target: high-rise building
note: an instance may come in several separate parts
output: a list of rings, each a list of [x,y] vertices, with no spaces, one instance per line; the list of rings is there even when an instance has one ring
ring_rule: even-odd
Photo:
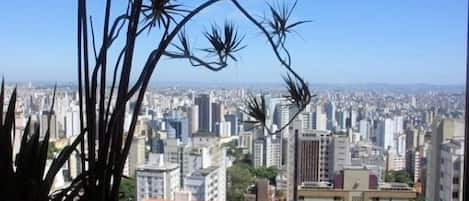
[[[422,182],[421,178],[422,174],[423,153],[423,146],[420,146],[420,147],[407,150],[405,162],[406,162],[406,170],[409,175],[413,178],[413,182],[416,183]]]
[[[178,119],[168,119],[167,122],[167,126],[172,128],[174,130],[176,139],[180,139],[183,143],[188,143],[189,139],[189,131],[188,127],[189,127],[187,118],[180,118]]]
[[[338,126],[341,130],[345,130],[347,127],[346,122],[347,124],[348,115],[349,115],[348,111],[346,111],[342,109],[342,110],[337,111],[336,114],[336,115]]]
[[[164,148],[163,147],[164,155],[164,161],[168,163],[181,164],[183,159],[182,158],[183,153],[184,149],[184,146],[179,139],[165,139],[167,140],[163,140],[163,144]]]
[[[441,174],[442,170],[447,171],[446,169],[442,169],[441,162],[441,151],[442,143],[446,140],[456,137],[464,136],[464,124],[463,120],[457,119],[445,119],[440,121],[435,124],[432,130],[431,141],[431,146],[429,146],[428,153],[426,169],[426,183],[427,183],[425,192],[426,192],[425,199],[428,201],[440,201],[440,186],[434,184],[440,184]]]
[[[264,157],[265,155],[264,150],[265,150],[264,146],[265,142],[264,139],[258,139],[253,142],[253,154],[252,152],[253,159],[252,161],[255,168],[263,167],[265,163],[264,164],[265,159]]]
[[[284,102],[286,101],[282,101],[275,106],[274,119],[274,123],[280,128],[286,125],[290,119],[290,109],[288,103]]]
[[[336,107],[334,103],[335,102],[330,101],[325,104],[325,109],[327,121],[327,130],[333,130],[337,124],[335,116],[336,111]]]
[[[133,140],[132,138],[132,143],[130,147],[129,153],[127,159],[128,172],[127,175],[131,177],[133,177],[137,168],[137,166],[141,165],[145,163],[145,152],[146,154],[145,145],[145,136],[134,136]]]
[[[383,148],[384,149],[391,149],[396,148],[395,144],[394,135],[394,125],[395,125],[393,120],[389,118],[387,118],[383,120],[378,121],[376,137],[377,139],[377,145]]]
[[[281,163],[281,159],[282,153],[281,154],[282,149],[282,145],[280,137],[275,135],[271,135],[267,137],[266,136],[265,145],[265,166],[268,167],[276,167],[277,169],[281,169],[282,165]]]
[[[238,116],[235,114],[227,114],[223,117],[225,117],[225,121],[230,122],[231,135],[233,136],[237,136],[239,133],[239,127]]]
[[[370,125],[368,120],[364,119],[363,119],[359,121],[359,126],[360,140],[368,141],[370,136]]]
[[[197,153],[191,160],[201,161],[192,165],[193,169],[189,171],[184,170],[185,177],[183,184],[185,190],[191,192],[192,196],[195,200],[217,200],[221,201],[226,199],[226,149],[223,147],[219,137],[209,136],[193,136],[192,143],[192,148],[196,148],[201,155],[197,156]],[[203,169],[196,169],[198,164]],[[187,160],[183,163],[186,165]],[[186,173],[190,171],[190,174]]]
[[[400,155],[395,149],[391,149],[386,152],[387,170],[394,171],[404,170],[406,165],[405,156],[406,155]]]
[[[312,129],[316,127],[316,123],[315,114],[316,113],[310,112],[305,111],[300,114],[301,123],[302,127],[300,128],[305,129]]]
[[[463,172],[464,168],[464,138],[454,138],[445,143],[441,145],[441,167],[439,188],[440,200],[443,201],[463,201],[463,180],[464,176]]]
[[[403,156],[405,155],[406,151],[406,146],[407,148],[406,143],[406,134],[398,134],[397,137],[396,141],[397,143],[397,151],[398,155]]]
[[[327,117],[325,113],[324,114],[323,109],[319,104],[316,108],[316,110],[313,114],[312,123],[312,129],[324,131],[328,130],[327,129]]]
[[[215,103],[211,103],[212,107],[212,115],[211,115],[212,120],[211,125],[212,126],[211,130],[213,133],[216,129],[216,127],[217,123],[224,122],[224,105],[221,103],[213,102]]]
[[[225,201],[225,197],[223,192],[225,191],[224,186],[221,182],[225,182],[225,179],[220,177],[220,167],[212,166],[207,168],[194,171],[188,176],[184,177],[184,190],[185,190],[191,193],[191,197],[196,201],[204,201],[208,200],[215,201]]]
[[[210,132],[212,128],[212,99],[210,94],[202,94],[195,98],[195,103],[198,107],[199,130],[203,131]]]
[[[332,164],[331,168],[329,168],[330,172],[329,175],[333,176],[337,174],[347,166],[351,166],[351,157],[350,146],[348,138],[346,135],[335,134],[332,136],[331,151],[331,155],[329,164]]]
[[[165,163],[161,155],[161,159],[157,162],[151,162],[138,166],[136,170],[136,179],[137,201],[142,201],[148,199],[174,200],[175,194],[180,188],[179,177],[180,177],[179,172],[180,174],[179,168],[177,164]]]
[[[298,164],[297,168],[297,180],[299,185],[304,182],[309,182],[328,181],[332,179],[329,175],[329,147],[331,139],[331,133],[326,131],[310,130],[305,130],[301,132],[298,138],[297,156],[295,160],[297,160]]]
[[[50,113],[49,111],[43,111],[41,118],[40,133],[41,138],[43,138],[44,137],[47,130],[49,130],[49,133],[50,139],[56,139],[58,138],[57,121],[56,116],[54,112]],[[49,121],[50,118],[50,123]],[[50,128],[49,126],[50,124]]]
[[[74,105],[71,105],[71,106],[67,112],[65,114],[65,135],[67,138],[75,136],[79,134],[80,132],[80,123],[79,110],[78,106]]]
[[[222,122],[216,122],[215,124],[215,128],[214,132],[217,136],[222,137],[230,137],[231,135],[231,123],[229,122],[225,122],[226,121]]]
[[[199,129],[199,109],[198,105],[194,105],[190,107],[188,111],[189,125],[189,133],[191,137],[192,135],[192,134],[197,132]]]
[[[250,154],[252,154],[253,144],[253,133],[251,132],[242,132],[239,134],[238,147],[239,148],[241,148],[245,150]]]

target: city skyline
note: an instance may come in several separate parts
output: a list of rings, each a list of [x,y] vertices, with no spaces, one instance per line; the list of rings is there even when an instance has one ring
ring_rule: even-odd
[[[398,1],[386,2],[375,2],[371,1],[353,2],[299,1],[294,17],[313,21],[298,27],[298,34],[293,34],[287,43],[292,52],[295,69],[311,83],[377,83],[400,84],[421,83],[443,85],[464,83],[465,42],[466,38],[466,2],[461,0],[455,1],[436,1],[428,2],[423,6],[417,2]],[[0,23],[7,25],[0,31],[2,48],[0,55],[2,62],[0,73],[10,81],[76,81],[75,13],[66,10],[75,10],[75,2],[45,2],[31,6],[28,2],[17,1],[15,2],[3,2],[0,8]],[[244,21],[237,13],[229,11],[228,14],[212,9],[197,19],[201,20],[191,24],[188,28],[197,32],[201,32],[213,23],[231,19],[240,25],[241,33],[247,33],[244,43],[249,46],[239,54],[240,62],[234,63],[228,68],[216,74],[205,69],[191,67],[185,62],[164,60],[153,77],[154,82],[240,82],[270,82],[278,80],[283,72],[267,48],[259,48],[264,43],[252,28],[241,25]],[[142,59],[151,47],[150,43],[141,44],[142,51],[136,52],[136,69],[140,69]],[[247,2],[249,7],[259,11],[266,9],[264,1]],[[95,2],[90,5],[91,11],[100,12],[103,6]],[[199,35],[194,35],[194,40],[197,46],[201,46],[205,43]],[[219,3],[219,7],[231,8],[229,4]],[[154,37],[150,35],[142,41],[151,41]],[[211,19],[218,15],[227,17]],[[21,13],[30,13],[30,15],[21,15]],[[260,72],[266,76],[257,76]],[[42,12],[47,8],[50,12]],[[23,59],[26,54],[29,59]],[[31,38],[33,32],[35,37]]]

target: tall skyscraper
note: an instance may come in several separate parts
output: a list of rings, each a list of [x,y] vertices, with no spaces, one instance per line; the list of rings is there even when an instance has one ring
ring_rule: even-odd
[[[359,121],[359,131],[361,140],[365,140],[365,141],[369,140],[370,134],[370,128],[368,120],[364,119],[363,119]]]
[[[42,139],[44,137],[47,130],[49,129],[50,140],[51,139],[56,139],[58,138],[57,121],[56,116],[54,112],[50,113],[49,111],[43,111],[41,118],[40,135]],[[50,122],[48,121],[49,119],[50,117]]]
[[[298,140],[297,155],[298,166],[296,167],[297,171],[297,178],[298,184],[305,182],[310,182],[329,181],[330,177],[329,176],[329,149],[331,133],[326,131],[310,130],[305,130],[300,133]]]
[[[195,104],[198,106],[199,110],[198,114],[199,126],[199,130],[209,132],[211,132],[212,126],[212,99],[210,94],[202,94],[195,98]]]
[[[233,136],[237,136],[239,133],[239,127],[238,116],[235,114],[227,114],[223,117],[225,117],[225,121],[230,122],[231,135]]]
[[[131,177],[135,176],[135,172],[137,168],[137,166],[141,165],[145,163],[145,152],[146,154],[145,145],[145,136],[134,136],[132,143],[130,147],[129,154],[127,158],[127,161],[128,171],[127,175]]]
[[[230,137],[231,135],[231,123],[229,122],[223,121],[225,122],[219,122],[215,123],[215,128],[214,132],[217,136],[222,137]]]
[[[282,147],[280,136],[272,135],[266,137],[265,146],[265,166],[268,167],[275,166],[277,169],[281,169],[281,165]]]
[[[464,138],[456,138],[446,142],[441,146],[441,169],[444,170],[440,174],[439,192],[441,201],[463,201],[463,180],[464,176],[463,172],[464,168]]]
[[[431,145],[428,151],[428,159],[426,174],[426,181],[427,183],[425,193],[426,191],[426,195],[425,199],[428,201],[440,201],[440,186],[434,184],[440,184],[441,174],[441,151],[442,143],[446,140],[448,140],[454,137],[459,137],[464,136],[464,124],[463,120],[457,119],[446,119],[435,123],[433,130],[431,138]]]
[[[193,105],[188,109],[189,127],[189,135],[192,136],[192,134],[197,132],[199,129],[199,109],[198,105]]]
[[[274,119],[274,123],[280,128],[287,124],[290,118],[290,109],[288,103],[284,102],[286,101],[282,101],[275,106]]]
[[[349,141],[347,136],[342,134],[335,134],[332,136],[331,151],[331,155],[330,159],[329,164],[332,164],[331,168],[329,168],[330,172],[329,175],[333,176],[336,175],[347,166],[351,166],[351,157],[350,146]]]
[[[394,125],[395,125],[393,120],[389,118],[387,118],[383,120],[378,121],[376,137],[377,139],[377,145],[383,148],[383,149],[387,149],[396,148],[394,138]]]
[[[215,103],[211,103],[212,108],[212,112],[211,119],[212,117],[211,128],[212,130],[210,131],[214,132],[216,128],[217,123],[222,122],[224,122],[224,106],[222,103],[218,103],[214,102]]]
[[[181,140],[184,143],[188,143],[189,139],[188,124],[188,119],[186,118],[181,118],[179,119],[168,119],[167,122],[167,126],[171,127],[175,131],[175,135],[174,137]]]
[[[327,129],[327,117],[325,113],[324,114],[323,109],[319,104],[316,108],[316,110],[313,114],[312,123],[312,129],[324,131],[328,130]]]
[[[265,150],[264,146],[265,142],[264,139],[258,139],[253,142],[253,159],[252,161],[255,168],[263,167],[264,165],[265,158],[264,157],[265,155],[264,150]]]
[[[65,135],[68,139],[68,137],[72,137],[78,135],[80,132],[80,123],[79,110],[78,106],[74,105],[71,105],[68,111],[66,111],[65,116]]]
[[[331,101],[330,101],[325,104],[325,108],[327,120],[327,130],[333,130],[337,123],[336,124],[335,112],[336,114],[336,109],[335,104]]]

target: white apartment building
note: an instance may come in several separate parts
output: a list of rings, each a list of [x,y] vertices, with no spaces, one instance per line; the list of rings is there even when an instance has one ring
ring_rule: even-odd
[[[173,200],[175,196],[175,192],[179,190],[180,182],[179,176],[180,172],[179,168],[177,164],[173,164],[160,162],[161,163],[150,163],[138,166],[136,174],[137,201],[140,201],[146,199],[156,199]]]
[[[256,169],[257,168],[264,166],[264,140],[262,139],[258,139],[253,142],[253,155],[252,153],[253,159],[253,165]]]
[[[265,166],[268,167],[274,166],[278,169],[281,169],[282,163],[282,158],[281,160],[282,152],[282,147],[281,140],[279,136],[271,135],[266,138],[265,151]]]
[[[195,171],[190,175],[184,178],[184,190],[190,192],[193,201],[225,201],[226,198],[225,193],[226,190],[224,185],[221,184],[225,183],[225,179],[220,173],[220,167],[213,166]]]

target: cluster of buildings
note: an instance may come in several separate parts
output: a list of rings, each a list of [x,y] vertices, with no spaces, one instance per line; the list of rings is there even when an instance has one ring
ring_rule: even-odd
[[[464,94],[461,90],[382,88],[363,89],[359,88],[318,89],[312,92],[318,95],[301,113],[283,97],[283,91],[275,88],[246,90],[237,88],[196,89],[188,88],[162,88],[148,91],[145,97],[124,173],[136,180],[136,201],[165,200],[170,201],[219,201],[230,200],[227,196],[227,170],[235,159],[227,154],[225,143],[235,140],[239,149],[249,156],[253,168],[274,167],[279,170],[276,181],[258,180],[251,188],[246,189],[245,200],[284,200],[288,201],[305,200],[341,200],[345,201],[392,200],[411,200],[421,197],[428,201],[447,201],[462,200],[462,173],[464,161]],[[48,126],[45,116],[52,115],[51,138],[57,144],[67,145],[78,133],[80,124],[77,94],[73,87],[60,87],[57,94],[55,108],[52,114],[47,113],[51,100],[52,88],[46,87],[20,86],[17,122],[19,132],[29,115],[45,130]],[[253,119],[242,112],[247,92],[265,97],[266,103],[266,120],[268,128],[256,127],[246,122]],[[63,175],[57,177],[55,184],[57,188],[64,186],[79,173],[80,161],[77,157],[72,157],[63,169]],[[392,172],[405,172],[411,179],[411,183],[388,180],[387,175]],[[131,100],[126,109],[130,118],[133,105]],[[128,128],[130,121],[123,126]]]

